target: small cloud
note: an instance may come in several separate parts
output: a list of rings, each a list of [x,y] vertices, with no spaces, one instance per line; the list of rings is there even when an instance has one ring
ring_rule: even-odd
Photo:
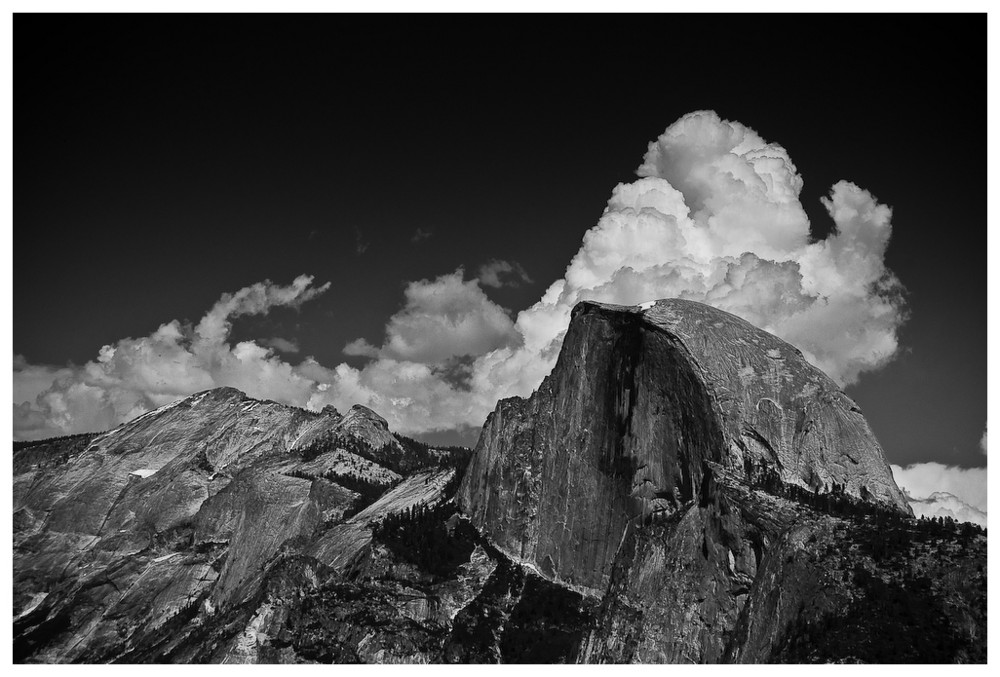
[[[426,230],[418,227],[411,237],[410,242],[415,244],[420,242],[429,238],[433,235],[433,231]]]
[[[533,281],[524,269],[519,263],[494,259],[480,267],[477,277],[481,285],[497,288],[506,286],[515,287],[523,283],[532,285]]]
[[[352,341],[343,349],[346,354],[425,364],[440,365],[455,357],[471,355],[478,356],[500,348],[512,347],[519,344],[520,338],[507,312],[488,298],[475,280],[464,281],[464,270],[460,268],[453,273],[440,276],[433,280],[422,280],[409,283],[405,291],[406,302],[403,308],[391,317],[386,326],[386,335],[382,348],[377,348],[363,339]]]
[[[284,353],[298,353],[300,349],[298,343],[294,341],[280,337],[274,337],[270,338],[262,339],[258,341],[263,345]]]
[[[319,287],[312,287],[313,276],[300,275],[288,286],[275,285],[269,280],[251,285],[231,294],[224,294],[199,322],[195,329],[199,337],[206,341],[221,343],[227,338],[231,329],[231,319],[239,316],[252,315],[264,315],[274,307],[282,306],[297,309],[304,303],[326,292],[330,286],[328,282]]]
[[[359,338],[347,343],[343,349],[344,354],[351,356],[378,357],[379,350],[363,338]]]
[[[309,231],[307,238],[308,240],[312,240],[317,238],[323,233],[317,229],[313,229]]]
[[[356,256],[361,256],[368,250],[370,243],[364,240],[360,228],[355,227],[355,250]]]
[[[986,455],[987,453],[987,431],[984,427],[984,431],[981,438],[980,443],[980,447],[983,454]]]
[[[180,398],[213,387],[230,386],[245,391],[248,395],[303,406],[316,391],[316,383],[305,374],[316,371],[310,361],[295,367],[255,341],[231,342],[232,319],[243,316],[264,315],[278,307],[295,309],[329,290],[329,283],[313,287],[313,277],[301,274],[289,285],[278,285],[266,280],[222,295],[194,327],[176,320],[165,323],[145,338],[125,338],[101,348],[95,359],[81,366],[56,367],[29,364],[24,358],[14,358],[14,434],[16,439],[32,439],[107,429]]]

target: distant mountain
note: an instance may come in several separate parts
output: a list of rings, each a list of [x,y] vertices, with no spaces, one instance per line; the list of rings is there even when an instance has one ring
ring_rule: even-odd
[[[378,518],[414,505],[434,502],[456,470],[450,456],[415,458],[409,465],[399,463],[406,454],[403,444],[389,432],[385,420],[361,406],[343,415],[329,408],[317,414],[270,402],[254,400],[229,387],[201,393],[144,415],[106,434],[18,445],[14,455],[16,652],[19,658],[54,662],[166,657],[141,653],[143,644],[173,618],[205,618],[254,598],[286,544],[298,537],[316,551],[334,552],[333,561],[348,560],[371,540],[368,517]],[[404,479],[397,471],[402,464],[415,472]]]
[[[356,405],[346,415],[329,408],[317,413],[248,398],[232,388],[207,391],[149,413],[106,433],[14,445],[14,655],[23,662],[985,662],[985,530],[949,519],[915,519],[857,405],[791,346],[733,316],[700,304],[671,300],[631,308],[585,302],[576,307],[555,370],[529,399],[504,399],[487,421],[476,449],[436,449],[392,432],[378,413]]]

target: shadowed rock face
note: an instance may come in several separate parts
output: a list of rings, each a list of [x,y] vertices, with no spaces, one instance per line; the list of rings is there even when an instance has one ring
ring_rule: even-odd
[[[845,510],[809,505],[747,486],[743,479],[711,463],[698,500],[661,519],[639,526],[630,523],[612,566],[610,580],[594,622],[577,655],[579,663],[620,663],[985,662],[986,535],[971,525],[942,525],[911,519],[855,501]]]
[[[698,495],[706,462],[716,462],[734,473],[774,471],[783,482],[819,490],[842,484],[848,494],[911,514],[880,448],[858,408],[829,378],[807,363],[795,348],[730,314],[693,302],[667,299],[646,309],[585,302],[576,307],[556,367],[531,397],[502,400],[487,421],[459,494],[461,504],[474,523],[503,551],[536,567],[544,576],[598,594],[607,587],[611,565],[630,521],[671,514]]]

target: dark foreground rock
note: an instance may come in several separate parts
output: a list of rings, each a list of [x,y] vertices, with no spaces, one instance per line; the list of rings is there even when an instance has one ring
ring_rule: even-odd
[[[738,662],[745,663],[874,662],[986,662],[986,535],[975,525],[916,520],[842,496],[817,495],[782,485],[754,486],[712,464],[698,500],[669,515],[640,525],[630,524],[616,557],[595,623],[577,658],[582,662]]]
[[[315,413],[249,398],[231,388],[210,391],[164,407],[105,434],[15,445],[14,462],[14,655],[17,662],[985,662],[985,531],[971,525],[913,519],[870,430],[854,403],[788,345],[725,313],[697,304],[669,300],[641,309],[582,303],[575,312],[556,367],[532,398],[503,400],[487,421],[476,450],[436,450],[389,431],[384,419],[365,407]]]

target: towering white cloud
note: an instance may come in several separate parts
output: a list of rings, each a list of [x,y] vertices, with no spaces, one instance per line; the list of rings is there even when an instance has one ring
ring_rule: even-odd
[[[904,318],[901,284],[884,266],[884,255],[891,232],[891,210],[862,189],[844,180],[834,185],[823,202],[836,228],[826,240],[811,241],[809,221],[798,199],[803,182],[786,151],[739,123],[724,121],[713,112],[698,112],[682,117],[651,144],[638,170],[639,180],[615,187],[601,220],[587,231],[563,278],[553,283],[537,303],[519,314],[513,328],[518,338],[478,355],[469,370],[466,393],[436,378],[435,370],[417,371],[405,362],[432,363],[456,351],[405,351],[392,346],[421,346],[420,334],[439,339],[437,310],[425,311],[411,302],[388,323],[386,343],[381,349],[356,341],[347,351],[376,358],[362,369],[344,369],[341,376],[374,407],[382,400],[389,420],[413,432],[481,423],[500,397],[529,394],[553,367],[574,304],[587,299],[632,305],[653,298],[677,297],[705,302],[734,313],[798,346],[807,358],[844,385],[855,381],[863,371],[877,368],[892,358],[897,348],[897,330]],[[393,389],[420,381],[413,394],[393,399]],[[480,282],[492,285],[494,269],[480,271]],[[488,313],[491,301],[476,297],[482,313]],[[440,418],[426,418],[429,410],[438,410]],[[462,403],[456,410],[447,409],[452,401]]]
[[[551,286],[542,301],[520,315],[517,326],[526,336],[526,349],[551,355],[574,304],[585,299],[631,304],[654,298],[675,297],[705,302],[734,313],[798,346],[812,362],[843,384],[852,383],[862,371],[883,365],[897,349],[896,331],[903,318],[900,283],[885,269],[883,258],[890,233],[890,211],[867,192],[847,182],[836,183],[824,203],[837,228],[827,240],[809,243],[809,222],[797,198],[803,183],[783,148],[766,142],[745,126],[724,121],[712,112],[685,115],[650,146],[635,182],[617,186],[599,223],[588,231],[564,278]]]
[[[263,396],[319,407],[330,402],[339,408],[360,402],[379,410],[399,432],[413,433],[480,425],[500,397],[529,394],[553,367],[574,304],[585,299],[631,304],[657,298],[676,297],[705,302],[734,313],[798,346],[807,358],[844,385],[891,359],[897,348],[897,329],[905,317],[900,284],[883,263],[891,231],[891,211],[866,191],[844,180],[834,185],[823,203],[836,226],[829,238],[812,241],[809,221],[798,199],[803,182],[786,151],[740,123],[724,121],[713,112],[697,112],[682,117],[649,146],[634,182],[615,186],[602,218],[585,235],[563,278],[552,283],[539,301],[513,319],[486,296],[479,284],[502,283],[502,267],[484,268],[477,279],[466,281],[462,270],[407,286],[403,308],[389,319],[381,347],[359,339],[344,348],[348,354],[371,358],[360,370],[345,363],[331,369],[308,359],[293,369],[256,344],[225,345],[229,319],[254,295],[222,299],[194,332],[220,352],[219,367],[206,368],[175,322],[139,342],[124,341],[107,357],[84,367],[96,376],[76,377],[47,395],[54,402],[32,405],[22,418],[63,411],[55,400],[73,387],[100,388],[103,410],[122,417],[131,406],[144,407],[197,385],[250,383]],[[140,390],[154,389],[136,406],[128,396],[119,403],[100,379],[126,380],[110,362],[120,353],[150,361]],[[144,347],[155,344],[177,357],[165,365],[151,360]],[[227,367],[233,360],[257,366],[254,372]],[[158,380],[175,384],[161,394],[154,388]],[[63,430],[74,425],[68,413],[59,424]],[[92,396],[80,394],[73,401],[93,401]]]

